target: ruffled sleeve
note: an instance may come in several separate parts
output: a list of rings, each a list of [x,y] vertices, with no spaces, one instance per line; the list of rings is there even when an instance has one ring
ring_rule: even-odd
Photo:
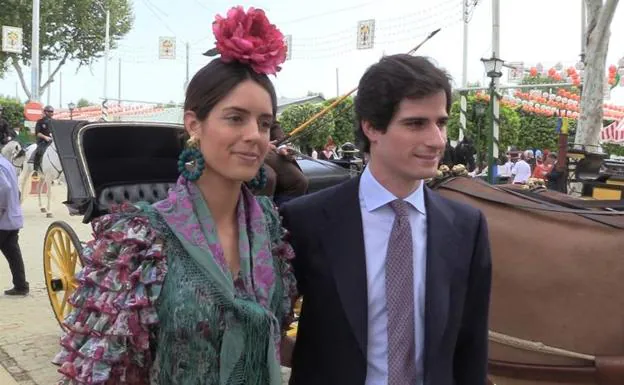
[[[158,320],[155,303],[159,295],[167,270],[161,233],[152,227],[146,206],[125,205],[114,212],[95,219],[92,224],[94,238],[85,245],[81,256],[84,267],[76,276],[78,287],[69,300],[73,308],[64,322],[68,332],[61,338],[62,349],[54,358],[53,363],[60,366],[59,372],[64,376],[59,384],[149,384],[149,368],[152,363],[150,348],[151,333]]]
[[[278,310],[283,333],[287,331],[294,320],[294,306],[299,296],[293,268],[292,261],[295,257],[294,249],[287,240],[288,235],[286,229],[282,227],[281,222],[277,208],[272,200],[268,197],[258,195],[257,199],[265,214],[271,239],[272,251],[273,255],[278,267],[278,273],[282,283],[283,291],[281,303],[281,309]]]

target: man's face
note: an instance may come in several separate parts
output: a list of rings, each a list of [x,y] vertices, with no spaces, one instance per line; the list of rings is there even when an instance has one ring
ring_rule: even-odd
[[[44,113],[45,117],[52,118],[54,114],[54,112],[50,110],[45,110]]]
[[[447,134],[446,127],[448,119],[446,108],[446,94],[442,90],[437,93],[420,99],[404,99],[400,104],[385,133],[373,129],[369,122],[363,122],[364,131],[371,143],[371,157],[378,171],[385,174],[384,178],[394,178],[409,182],[430,178],[436,176],[438,165],[445,151]]]

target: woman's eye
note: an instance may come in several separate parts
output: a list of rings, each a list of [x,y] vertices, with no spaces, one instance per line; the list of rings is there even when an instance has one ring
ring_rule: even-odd
[[[272,123],[273,122],[267,121],[262,121],[259,126],[262,131],[267,131],[271,129]]]
[[[234,116],[230,116],[226,118],[229,121],[235,123],[239,123],[243,121],[243,118],[241,116],[235,115]]]

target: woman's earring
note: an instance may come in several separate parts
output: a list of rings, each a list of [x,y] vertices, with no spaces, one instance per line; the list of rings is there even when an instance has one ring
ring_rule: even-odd
[[[196,181],[201,175],[205,167],[205,161],[199,147],[199,140],[192,136],[187,142],[187,148],[184,149],[179,156],[178,163],[178,170],[183,177],[189,181]],[[186,166],[190,162],[190,167]]]
[[[266,185],[267,183],[267,175],[263,165],[262,165],[259,170],[255,177],[248,182],[247,181],[247,186],[253,191],[259,191],[263,189]]]

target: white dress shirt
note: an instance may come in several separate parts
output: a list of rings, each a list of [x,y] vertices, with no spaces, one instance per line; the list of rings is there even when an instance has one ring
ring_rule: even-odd
[[[512,174],[515,175],[513,183],[526,183],[531,176],[531,168],[529,164],[524,160],[520,159],[515,164],[512,170]]]
[[[367,276],[368,310],[368,321],[367,372],[365,385],[386,385],[388,372],[387,317],[385,279],[385,265],[388,243],[395,216],[394,210],[387,204],[397,198],[378,182],[367,167],[361,176],[359,188],[359,196],[363,227]],[[414,297],[415,325],[415,342],[417,367],[419,380],[418,384],[405,384],[409,385],[421,385],[423,375],[425,290],[426,264],[426,215],[423,182],[420,187],[404,200],[410,203],[410,221],[413,243]]]

